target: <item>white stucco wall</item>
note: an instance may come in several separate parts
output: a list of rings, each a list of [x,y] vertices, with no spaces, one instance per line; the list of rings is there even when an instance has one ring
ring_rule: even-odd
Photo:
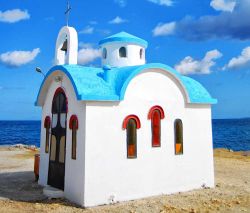
[[[185,191],[200,187],[203,185],[214,187],[213,153],[212,146],[211,111],[210,105],[186,105],[184,99],[183,92],[171,76],[158,70],[150,70],[153,72],[145,72],[139,75],[132,80],[129,85],[126,92],[124,101],[114,103],[106,102],[86,102],[86,133],[85,138],[86,142],[85,149],[85,187],[84,206],[92,206],[109,203],[113,197],[115,201],[121,201],[141,198],[149,196]],[[141,124],[141,128],[137,132],[137,159],[127,159],[126,130],[122,130],[123,119],[129,114],[135,114],[140,118]],[[161,123],[161,147],[152,148],[151,143],[151,121],[146,118],[150,108],[155,105],[159,105],[165,110],[165,118]],[[174,123],[175,119],[182,119],[184,131],[184,155],[175,155],[174,150]]]
[[[115,42],[111,43],[103,44],[101,47],[101,51],[103,51],[103,47],[107,49],[107,57],[105,60],[102,56],[102,65],[108,65],[112,67],[117,67],[130,66],[141,65],[145,64],[145,48],[141,46],[129,43],[125,43],[119,42],[116,43]],[[119,50],[121,47],[125,47],[127,51],[127,57],[125,58],[121,58],[119,55]],[[140,49],[143,49],[143,56],[141,59],[140,56]]]
[[[45,130],[43,126],[44,118],[49,115],[52,119],[51,108],[54,93],[58,87],[64,88],[68,101],[67,128],[71,114],[76,114],[79,121],[79,128],[77,132],[77,160],[71,160],[71,130],[67,129],[65,177],[65,188],[64,193],[66,198],[85,207],[110,203],[111,202],[122,201],[141,198],[149,196],[185,191],[200,187],[204,185],[212,187],[214,182],[211,117],[210,105],[204,105],[186,104],[184,91],[177,81],[170,75],[157,69],[143,72],[137,76],[130,82],[125,95],[124,101],[118,102],[91,102],[77,101],[70,81],[65,75],[58,71],[53,74],[45,85],[48,90],[43,108],[42,121],[40,175],[39,184],[47,186],[49,158],[49,153],[45,153]],[[126,130],[122,130],[122,124],[125,117],[133,113],[138,116],[141,122],[141,128],[137,130],[137,159],[127,159]],[[161,147],[151,147],[151,121],[147,119],[148,112],[153,105],[159,105],[165,110],[165,118],[161,123]],[[184,155],[174,155],[174,119],[182,119],[184,132]],[[56,76],[63,76],[62,82],[56,82],[52,79]]]
[[[41,158],[40,163],[39,184],[45,186],[47,185],[48,172],[49,158],[49,153],[45,153],[45,135],[46,131],[43,126],[43,123],[46,116],[50,116],[52,120],[52,115],[51,110],[53,97],[57,88],[62,87],[66,94],[68,101],[67,125],[66,140],[66,147],[65,170],[65,183],[64,194],[66,198],[78,204],[82,204],[84,199],[84,169],[85,165],[84,162],[85,154],[84,156],[85,146],[85,104],[76,100],[75,92],[73,90],[72,84],[66,76],[60,72],[56,72],[51,77],[52,81],[48,89],[47,95],[45,101],[42,111],[42,119],[40,152]],[[79,124],[79,128],[77,132],[77,155],[76,160],[71,159],[71,149],[72,145],[71,141],[72,135],[72,131],[68,127],[70,118],[73,114],[77,115]],[[53,80],[54,76],[62,76],[63,78],[62,82],[56,82]]]

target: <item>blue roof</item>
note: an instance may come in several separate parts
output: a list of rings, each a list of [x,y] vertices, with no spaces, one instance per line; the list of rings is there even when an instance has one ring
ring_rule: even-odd
[[[87,67],[78,65],[61,65],[53,67],[46,75],[42,84],[40,88],[38,96],[37,95],[36,105],[42,105],[43,100],[41,100],[47,92],[49,83],[51,80],[53,72],[60,70],[62,72],[69,78],[74,88],[75,93],[78,100],[89,101],[120,101],[124,99],[125,94],[127,87],[132,79],[137,75],[142,72],[146,69],[160,69],[165,71],[169,73],[176,78],[176,79],[182,86],[186,94],[188,103],[201,104],[213,104],[217,103],[217,100],[212,98],[208,92],[201,84],[194,80],[188,77],[183,76],[176,71],[172,68],[166,65],[157,63],[152,63],[139,66],[132,66],[116,68],[105,69],[101,68]]]
[[[107,43],[118,42],[124,42],[137,44],[146,48],[147,48],[148,44],[148,42],[140,38],[125,32],[121,32],[116,34],[115,34],[106,38],[105,38],[99,42],[99,45],[102,45]]]

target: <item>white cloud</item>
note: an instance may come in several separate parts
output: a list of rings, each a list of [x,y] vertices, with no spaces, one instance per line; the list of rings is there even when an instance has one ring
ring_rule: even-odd
[[[222,53],[216,49],[214,50],[208,51],[205,56],[202,60],[196,60],[194,59],[190,56],[185,57],[179,64],[175,65],[175,69],[180,72],[180,73],[185,75],[192,74],[210,74],[211,72],[211,67],[213,67],[216,63],[213,61],[215,60],[221,57],[222,57]]]
[[[127,0],[115,0],[113,1],[121,7],[125,7],[127,4]]]
[[[18,67],[26,64],[29,63],[34,60],[39,53],[40,53],[40,49],[38,48],[35,49],[31,51],[11,51],[4,53],[0,55],[0,62],[5,65],[7,66],[14,67]]]
[[[150,2],[163,6],[172,6],[173,5],[173,1],[171,0],[147,0]]]
[[[179,21],[175,21],[175,35],[181,38],[191,41],[202,41],[212,39],[227,39],[250,40],[250,0],[236,0],[237,4],[232,12],[228,12],[222,11],[217,14],[209,15],[204,15],[197,18],[196,17],[187,15]]]
[[[27,10],[23,11],[19,9],[12,9],[14,10],[10,10],[4,11],[5,12],[0,11],[0,22],[13,23],[23,20],[29,19],[30,17],[30,15]]]
[[[78,64],[84,65],[86,64],[90,64],[88,63],[92,62],[98,58],[101,57],[101,51],[98,49],[93,48],[91,44],[87,43],[81,43],[81,45],[83,48],[79,50],[78,55]]]
[[[94,44],[90,43],[79,42],[79,47],[82,48],[91,48],[94,46],[92,45]]]
[[[128,22],[127,20],[122,18],[118,16],[116,17],[110,21],[109,20],[109,24],[119,24],[123,23]]]
[[[233,12],[234,9],[236,5],[236,1],[234,0],[213,0],[210,2],[210,6],[214,8],[216,10],[220,11],[224,11]]]
[[[241,53],[242,54],[237,57],[233,57],[228,63],[228,64],[223,67],[223,70],[228,69],[236,69],[244,67],[248,65],[250,65],[250,46],[249,46],[245,48],[244,48]]]
[[[172,22],[168,23],[159,23],[153,30],[153,35],[156,36],[160,36],[171,35],[175,33],[176,23],[177,22]]]
[[[93,34],[94,30],[94,27],[88,26],[87,26],[78,33],[80,34]]]

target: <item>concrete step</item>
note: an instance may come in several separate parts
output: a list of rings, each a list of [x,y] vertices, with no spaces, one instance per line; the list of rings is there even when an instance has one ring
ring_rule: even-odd
[[[64,196],[64,191],[61,190],[50,186],[45,186],[47,187],[43,188],[43,194],[49,198],[49,199],[56,198],[63,198]]]

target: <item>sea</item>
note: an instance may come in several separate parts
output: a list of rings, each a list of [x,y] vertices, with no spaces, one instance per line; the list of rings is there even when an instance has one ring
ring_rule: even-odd
[[[250,151],[250,117],[245,119],[215,119],[212,121],[213,131],[213,144],[214,148],[223,148],[230,149],[234,151]],[[0,145],[13,145],[17,144],[34,145],[40,148],[40,135],[41,121],[0,121]]]

